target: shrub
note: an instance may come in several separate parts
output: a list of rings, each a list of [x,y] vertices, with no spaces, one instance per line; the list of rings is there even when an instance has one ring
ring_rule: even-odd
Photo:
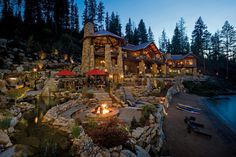
[[[143,110],[142,115],[140,119],[140,123],[143,125],[146,125],[149,121],[149,117],[151,113],[153,113],[157,112],[157,110],[155,106],[151,104],[150,104],[143,106]]]
[[[0,120],[0,129],[6,129],[10,127],[11,118],[10,117],[6,117]]]
[[[148,119],[150,114],[156,112],[157,112],[157,110],[155,106],[151,104],[149,104],[144,106],[143,107],[143,114],[144,118]]]
[[[133,117],[131,123],[131,125],[130,129],[135,129],[140,126],[140,125],[139,121],[138,123],[135,117]]]
[[[101,124],[96,126],[94,129],[90,129],[86,130],[86,133],[93,139],[94,143],[99,144],[97,145],[102,146],[108,148],[109,148],[121,145],[124,145],[128,139],[128,132],[124,124],[120,122],[115,118],[115,119],[108,120],[107,122]]]
[[[82,131],[82,129],[80,125],[76,124],[72,127],[71,132],[72,136],[75,138],[77,138],[80,134]]]

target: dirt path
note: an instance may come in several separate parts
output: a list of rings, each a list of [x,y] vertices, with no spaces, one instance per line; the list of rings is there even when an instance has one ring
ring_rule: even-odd
[[[171,153],[171,156],[176,157],[227,157],[236,157],[236,137],[229,128],[228,128],[214,115],[211,112],[207,107],[203,105],[202,100],[203,98],[195,95],[183,94],[179,94],[174,97],[172,102],[168,110],[168,115],[164,121],[164,130],[166,135],[167,143],[167,147]],[[198,135],[194,133],[189,134],[187,131],[187,126],[184,121],[185,116],[196,116],[196,121],[204,124],[206,131],[212,135],[211,139],[205,137],[201,135]],[[200,115],[193,114],[183,111],[176,109],[175,104],[180,103],[200,108],[203,110]]]

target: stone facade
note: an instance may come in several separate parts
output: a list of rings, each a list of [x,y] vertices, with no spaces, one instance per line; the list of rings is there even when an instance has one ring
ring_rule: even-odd
[[[111,54],[111,50],[110,45],[105,45],[105,69],[106,69],[108,73],[112,73],[112,69]]]
[[[145,64],[143,60],[139,62],[139,73],[141,74],[145,74]]]
[[[92,62],[90,63],[91,56],[94,56],[94,48],[91,48],[91,40],[92,39],[88,38],[86,38],[94,33],[94,25],[91,23],[89,22],[85,24],[84,29],[84,39],[83,43],[82,58],[81,71],[82,73],[86,73],[87,71],[91,70],[91,66],[94,66],[94,57],[92,57]],[[92,54],[91,52],[92,49]]]
[[[155,74],[153,75],[157,74],[158,70],[157,67],[158,67],[156,63],[152,64],[152,74]]]
[[[117,65],[118,69],[117,69],[119,76],[120,74],[120,80],[119,78],[120,82],[123,82],[124,73],[123,68],[123,54],[122,56],[123,52],[121,46],[118,51],[119,51],[118,57],[117,60]]]

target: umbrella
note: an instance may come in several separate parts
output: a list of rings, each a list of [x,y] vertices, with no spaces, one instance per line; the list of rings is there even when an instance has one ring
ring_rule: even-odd
[[[86,76],[102,76],[107,75],[107,72],[106,72],[102,70],[96,69],[95,69],[88,71],[86,74]]]
[[[74,76],[77,74],[69,70],[62,70],[58,72],[57,71],[56,75],[61,76]]]

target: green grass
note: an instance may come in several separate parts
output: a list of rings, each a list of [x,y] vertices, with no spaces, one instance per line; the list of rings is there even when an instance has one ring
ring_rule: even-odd
[[[11,118],[10,117],[6,117],[0,120],[0,129],[4,129],[2,130],[7,129],[10,127]]]
[[[72,136],[75,138],[77,138],[80,134],[82,130],[81,126],[77,124],[76,124],[72,127],[71,132]]]

